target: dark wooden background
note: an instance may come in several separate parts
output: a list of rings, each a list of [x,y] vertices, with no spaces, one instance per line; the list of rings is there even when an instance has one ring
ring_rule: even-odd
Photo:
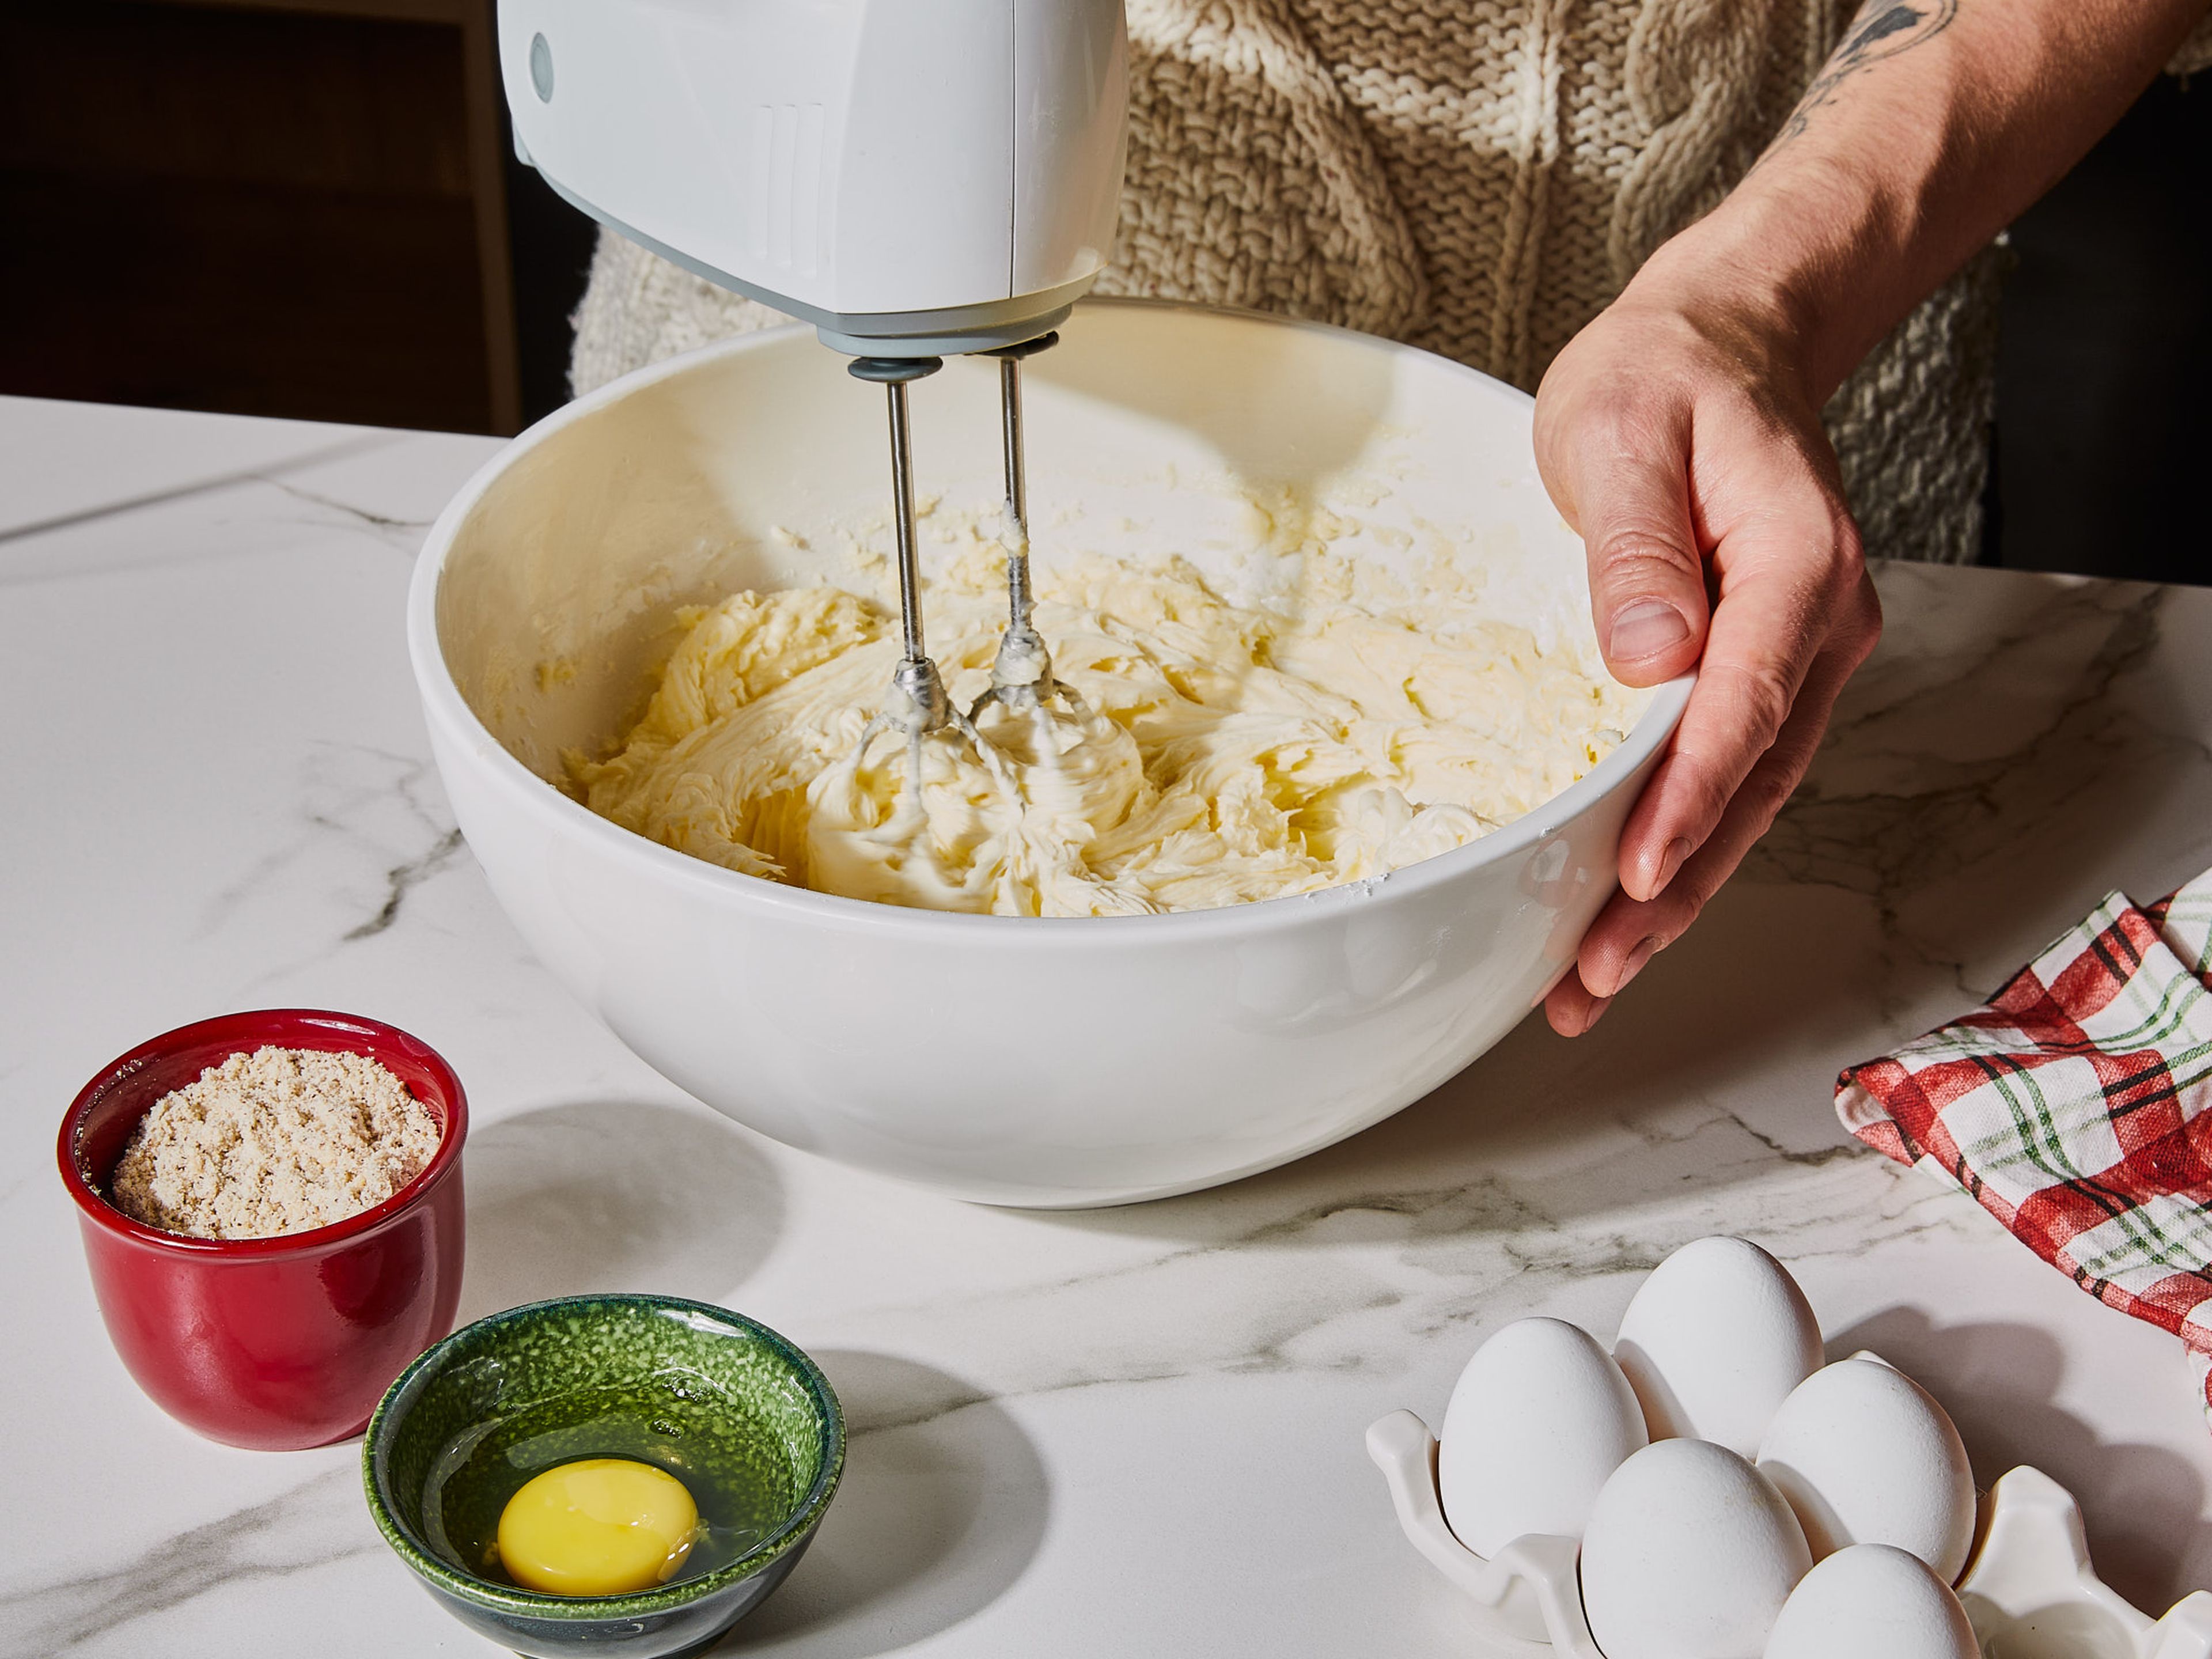
[[[422,428],[509,434],[565,400],[570,313],[581,292],[593,230],[514,158],[493,58],[492,0],[3,0],[0,21],[0,392]],[[2018,567],[2212,582],[2199,481],[2212,471],[2212,76],[2194,89],[2163,79],[2094,154],[2014,228],[2018,261],[2007,289],[1986,559]]]
[[[2212,530],[2208,530],[2206,485],[2212,477],[2212,72],[2186,85],[2162,76],[2097,149],[2012,228],[2017,263],[2006,285],[1998,368],[1998,412],[1987,545],[1990,563],[2212,585]]]
[[[512,433],[566,397],[567,317],[581,290],[592,228],[514,159],[494,61],[491,0],[10,0],[0,10],[0,313],[9,319],[0,356],[0,392],[473,432]]]

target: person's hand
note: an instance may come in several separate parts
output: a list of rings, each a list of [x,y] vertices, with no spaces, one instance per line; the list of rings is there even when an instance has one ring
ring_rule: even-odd
[[[1546,1000],[1550,1024],[1567,1036],[1586,1031],[1653,955],[1680,936],[1771,822],[1809,764],[1840,688],[1875,646],[1881,617],[1814,398],[1790,360],[1787,321],[1701,304],[1653,262],[1616,303],[1574,338],[1546,374],[1537,398],[1534,447],[1543,480],[1564,518],[1585,538],[1596,635],[1614,676],[1629,685],[1652,686],[1698,667],[1698,679],[1678,730],[1626,824],[1618,855],[1620,886],[1583,939],[1577,962]]]

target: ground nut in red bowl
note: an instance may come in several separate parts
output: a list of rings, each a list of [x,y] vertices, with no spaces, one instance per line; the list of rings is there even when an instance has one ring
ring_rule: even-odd
[[[180,1028],[140,1045],[105,1067],[78,1095],[62,1125],[58,1152],[62,1176],[76,1202],[94,1289],[114,1347],[136,1381],[162,1409],[204,1436],[256,1449],[292,1449],[325,1443],[360,1431],[385,1389],[410,1362],[452,1328],[465,1264],[461,1154],[467,1123],[465,1094],[452,1068],[428,1046],[396,1028],[356,1016],[301,1009],[234,1013]],[[215,1240],[164,1231],[131,1219],[102,1194],[136,1127],[154,1103],[231,1056],[266,1047],[362,1054],[395,1075],[438,1124],[439,1142],[427,1165],[386,1201],[325,1227],[266,1237]]]

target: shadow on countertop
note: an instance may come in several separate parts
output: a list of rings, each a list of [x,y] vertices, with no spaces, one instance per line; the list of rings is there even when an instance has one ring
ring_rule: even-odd
[[[831,1349],[814,1353],[845,1409],[851,1446],[842,1484],[806,1557],[779,1594],[738,1626],[715,1653],[804,1656],[804,1659],[858,1659],[905,1648],[981,1613],[1017,1582],[1040,1547],[1050,1508],[1050,1492],[1042,1457],[1024,1431],[984,1389],[929,1365],[878,1352]]]
[[[650,1291],[717,1302],[764,1261],[781,1231],[785,1200],[775,1170],[732,1125],[701,1109],[634,1101],[592,1101],[542,1108],[495,1121],[472,1132],[465,1152],[470,1247],[459,1323],[521,1304],[556,1297],[611,1291]]]

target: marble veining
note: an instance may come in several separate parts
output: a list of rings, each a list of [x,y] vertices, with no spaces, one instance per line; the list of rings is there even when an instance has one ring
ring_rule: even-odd
[[[294,1573],[382,1551],[381,1540],[361,1538],[351,1511],[358,1500],[357,1482],[346,1478],[348,1471],[335,1468],[318,1474],[294,1490],[205,1523],[129,1558],[106,1562],[79,1576],[10,1591],[0,1602],[13,1650],[58,1656],[81,1650],[104,1634],[135,1623],[150,1630],[161,1614],[198,1598],[218,1595],[261,1577]]]
[[[252,482],[265,484],[307,506],[325,509],[325,514],[301,520],[303,524],[319,526],[333,523],[355,523],[410,558],[420,547],[434,519],[388,516],[289,483],[275,473],[250,474]],[[327,515],[332,513],[339,516],[334,520]]]
[[[846,1486],[790,1583],[723,1650],[786,1654],[1474,1653],[1450,1595],[1403,1546],[1360,1435],[1395,1407],[1437,1417],[1457,1369],[1488,1329],[1540,1310],[1610,1334],[1639,1276],[1679,1243],[1716,1230],[1754,1237],[1800,1273],[1835,1350],[1877,1346],[1952,1407],[1984,1480],[2028,1460],[2081,1495],[2100,1571],[2146,1606],[2212,1581],[2212,1440],[2178,1348],[2080,1295],[1955,1194],[1856,1148],[1829,1109],[1834,1071],[1963,1009],[2112,887],[2154,897],[2212,860],[2212,592],[1922,567],[1880,572],[1889,628],[1803,789],[1695,932],[1652,964],[1589,1038],[1567,1044],[1533,1021],[1423,1103],[1340,1147],[1229,1188],[1120,1211],[1045,1216],[957,1206],[790,1153],[705,1111],[633,1059],[538,969],[495,906],[437,788],[404,664],[401,604],[413,552],[442,503],[493,450],[488,441],[67,409],[0,399],[0,765],[10,782],[0,986],[0,1219],[14,1362],[0,1379],[0,1655],[489,1653],[423,1596],[380,1541],[358,1495],[355,1446],[257,1455],[200,1443],[139,1397],[105,1343],[52,1158],[52,1129],[74,1089],[108,1057],[155,1031],[230,1006],[297,1004],[359,1010],[416,1030],[453,1060],[471,1092],[471,1273],[462,1316],[567,1291],[647,1289],[726,1302],[813,1352],[843,1399],[854,1434]]]
[[[2203,732],[2157,718],[2155,686],[2140,684],[2162,669],[2161,619],[2173,592],[2158,587],[2049,579],[2027,605],[2006,604],[1984,636],[1957,644],[1931,642],[1925,656],[1896,639],[1847,691],[1821,763],[1747,864],[1753,878],[1836,885],[1871,901],[1901,982],[1891,988],[1884,1012],[1903,1013],[1905,989],[1921,970],[1945,976],[1960,996],[1978,1001],[2001,984],[1961,957],[1948,907],[1937,907],[1938,926],[1923,923],[1922,905],[1956,883],[1971,883],[2027,839],[2075,834],[2068,814],[2124,770],[2149,785],[2212,760]],[[1883,575],[1888,610],[1906,612],[1907,642],[1917,629],[1911,606],[1927,605],[1929,571],[1899,567]],[[1924,743],[1931,725],[1956,723],[1961,711],[2002,689],[2002,706],[1974,712],[1982,739],[1964,750]],[[2126,794],[2106,805],[2118,820],[2099,827],[2115,836],[2128,832]]]

